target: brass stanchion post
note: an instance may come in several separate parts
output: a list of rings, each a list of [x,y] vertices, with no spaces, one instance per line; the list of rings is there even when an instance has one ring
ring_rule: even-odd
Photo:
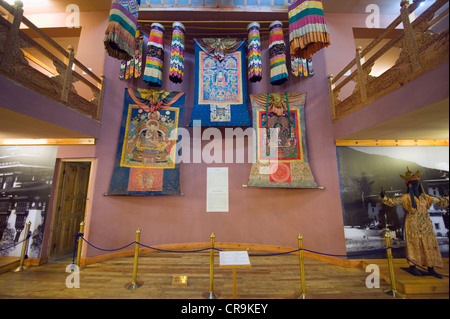
[[[299,257],[300,266],[301,286],[301,293],[299,296],[299,298],[306,299],[306,286],[305,277],[304,264],[303,245],[303,238],[299,233],[298,237]]]
[[[215,236],[213,232],[210,237],[211,239],[210,259],[210,278],[209,291],[203,296],[207,299],[217,299],[217,295],[214,292],[214,258]]]
[[[26,269],[26,267],[24,267],[24,264],[26,249],[29,242],[29,238],[28,238],[30,230],[31,223],[29,220],[26,224],[25,233],[24,237],[25,239],[22,244],[22,248],[21,253],[19,267],[14,270],[14,272],[20,272]]]
[[[390,236],[389,232],[386,232],[385,237],[387,252],[388,263],[391,285],[391,289],[393,290],[387,291],[385,292],[390,295],[391,295],[395,298],[397,293],[396,286],[396,284],[394,270],[393,260],[391,247]]]
[[[80,227],[79,236],[77,240],[77,249],[76,264],[80,270],[81,267],[81,255],[83,239],[82,236],[84,236],[85,226],[85,224],[83,220],[80,224]]]
[[[132,282],[126,285],[126,287],[130,290],[134,290],[142,286],[144,282],[138,282],[137,280],[137,276],[138,260],[139,256],[140,238],[141,231],[139,228],[136,232],[135,252],[134,257],[133,276]]]

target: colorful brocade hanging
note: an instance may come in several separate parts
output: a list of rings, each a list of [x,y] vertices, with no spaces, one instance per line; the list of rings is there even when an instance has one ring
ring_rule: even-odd
[[[135,54],[135,39],[137,27],[137,19],[139,10],[140,0],[113,0],[112,3],[107,27],[105,34],[104,43],[105,49],[110,56],[117,59],[127,61],[133,59]]]
[[[183,24],[179,22],[173,22],[173,30],[171,48],[170,66],[169,75],[169,79],[174,83],[180,83],[183,81],[184,71],[184,64],[185,42],[185,28]]]
[[[250,82],[257,82],[261,81],[262,77],[262,64],[261,49],[260,28],[260,24],[256,22],[252,22],[247,26],[248,32],[248,78]]]
[[[291,56],[295,56],[306,59],[311,58],[314,53],[331,44],[327,25],[324,14],[322,1],[320,0],[313,1],[299,0],[289,0],[289,32],[290,50]]]
[[[248,186],[253,187],[286,188],[318,188],[311,170],[309,163],[306,140],[305,117],[305,109],[306,93],[287,93],[285,94],[254,94],[250,95],[253,113],[253,126],[256,133],[256,139],[253,147],[256,161],[252,165]]]
[[[286,65],[286,45],[284,39],[282,22],[278,21],[272,22],[269,28],[269,47],[270,69],[270,83],[273,85],[280,85],[284,83],[288,80],[288,73]]]
[[[143,47],[144,42],[143,38],[144,36],[139,27],[138,28],[136,33],[135,44],[135,51],[134,56],[131,60],[127,61],[123,60],[120,67],[119,79],[124,80],[131,80],[134,78],[139,78],[142,74],[142,69]]]
[[[151,26],[151,30],[148,42],[148,51],[146,61],[146,65],[143,79],[148,85],[158,87],[162,86],[163,75],[164,55],[164,26],[158,23],[153,23]]]
[[[185,94],[181,92],[159,90],[127,88],[125,92],[124,106],[118,146],[114,168],[109,189],[108,195],[180,195],[180,167],[177,149],[179,124],[181,120],[185,99]]]
[[[194,104],[191,119],[190,126],[223,127],[246,126],[251,126],[251,120],[247,105],[247,81],[245,51],[245,39],[225,38],[194,38],[195,48],[195,83]]]
[[[291,70],[292,74],[296,77],[311,77],[314,75],[314,71],[312,59],[304,59],[292,56],[291,57]]]

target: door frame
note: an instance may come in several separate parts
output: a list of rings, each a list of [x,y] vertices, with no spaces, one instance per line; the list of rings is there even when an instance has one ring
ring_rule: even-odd
[[[83,219],[86,225],[90,215],[91,209],[91,201],[93,186],[93,177],[94,167],[96,163],[96,158],[76,158],[72,159],[68,158],[61,159],[57,159],[57,174],[55,180],[54,192],[53,197],[54,198],[52,206],[53,210],[53,214],[51,224],[51,229],[48,247],[48,256],[49,260],[54,260],[58,258],[55,255],[55,250],[53,247],[57,239],[58,234],[57,229],[58,207],[61,197],[61,187],[64,180],[64,175],[63,173],[66,163],[90,163],[89,179],[87,189],[85,203],[85,210]],[[85,232],[86,234],[86,227]]]

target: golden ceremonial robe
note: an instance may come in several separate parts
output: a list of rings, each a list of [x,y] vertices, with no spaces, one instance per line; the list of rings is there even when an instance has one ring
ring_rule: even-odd
[[[406,246],[407,255],[408,259],[418,265],[430,267],[443,267],[442,259],[437,240],[434,231],[433,225],[429,215],[428,211],[434,203],[443,208],[449,207],[449,197],[437,198],[422,193],[419,198],[415,197],[416,209],[412,206],[410,194],[406,194],[400,197],[392,199],[386,196],[382,200],[385,205],[392,207],[400,204],[408,213],[405,220]]]

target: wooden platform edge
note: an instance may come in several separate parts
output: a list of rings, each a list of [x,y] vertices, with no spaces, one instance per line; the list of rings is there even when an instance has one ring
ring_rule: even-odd
[[[447,276],[441,279],[435,278],[432,276],[417,277],[410,274],[401,268],[409,268],[409,263],[404,259],[394,259],[394,270],[396,286],[399,293],[404,295],[427,294],[449,294],[449,280],[448,276],[449,270],[449,258],[443,258],[444,264],[444,269],[436,269],[437,272]],[[362,266],[364,269],[370,264],[375,264],[379,266],[380,272],[380,278],[389,284],[391,284],[389,269],[386,259],[375,259],[369,260],[362,260]]]
[[[20,263],[20,258],[16,257],[0,257],[0,275],[4,273],[8,272],[18,267]]]

